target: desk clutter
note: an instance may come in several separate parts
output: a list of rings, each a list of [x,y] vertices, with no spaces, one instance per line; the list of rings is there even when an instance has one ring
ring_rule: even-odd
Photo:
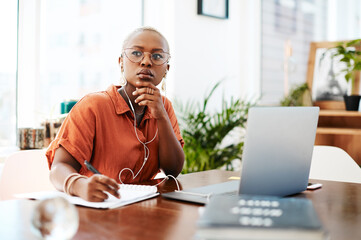
[[[18,128],[17,135],[17,145],[21,150],[34,149],[41,149],[48,146],[55,138],[59,130],[62,123],[66,117],[66,113],[60,116],[52,119],[47,119],[41,123],[41,127],[35,128]]]
[[[40,149],[46,147],[48,147],[50,143],[54,140],[61,126],[67,115],[75,104],[77,103],[77,100],[67,100],[60,103],[60,114],[46,119],[41,123],[41,127],[33,128],[18,128],[17,135],[17,145],[21,150],[34,149]]]
[[[195,233],[199,234],[201,227],[197,222],[206,216],[200,213],[201,209],[205,210],[212,205],[208,205],[204,208],[199,205],[155,197],[151,199],[110,210],[106,210],[83,207],[76,207],[79,215],[79,227],[74,239],[172,239],[196,240]],[[301,201],[305,199],[312,201],[312,205],[316,209],[318,218],[330,239],[360,240],[361,232],[361,220],[360,216],[361,202],[361,184],[338,181],[331,181],[319,180],[323,185],[320,190],[308,191],[293,196]],[[0,239],[36,239],[31,230],[30,215],[39,201],[32,201],[21,199],[0,201]],[[178,179],[181,187],[184,191],[227,181],[234,176],[236,172],[219,170],[210,170],[189,174],[180,175]],[[159,192],[168,192],[176,189],[174,182],[170,181],[158,186]],[[227,209],[230,209],[227,201],[219,207],[219,218],[228,216]],[[258,227],[262,239],[269,239],[265,227]],[[247,228],[239,226],[235,232],[245,229],[250,229],[250,238],[255,235],[253,228]],[[219,229],[226,238],[229,234],[224,233],[225,223]],[[252,200],[253,205],[262,205],[273,203],[263,203]],[[287,232],[287,230],[279,229],[273,234],[277,236],[282,232]],[[320,239],[321,233],[314,233],[314,239]],[[213,226],[206,226],[204,230],[210,232]],[[297,218],[303,219],[305,213],[301,213]],[[309,239],[301,234],[299,239]],[[238,238],[242,239],[245,235],[240,233]],[[308,202],[302,210],[307,211]],[[300,211],[291,210],[294,215]],[[285,212],[280,204],[278,208]],[[278,209],[272,214],[279,214]],[[232,239],[237,239],[237,232]],[[215,240],[220,235],[214,235]],[[23,189],[18,193],[24,193]],[[291,236],[295,229],[291,230]],[[246,209],[241,211],[250,211]]]
[[[18,130],[17,145],[21,150],[30,149],[40,149],[44,147],[45,133],[45,129],[43,128],[19,128]]]
[[[281,240],[285,239],[290,240],[316,240],[327,239],[327,235],[317,215],[312,203],[309,199],[295,198],[282,198],[270,196],[254,196],[250,195],[228,196],[222,196],[218,195],[211,198],[209,203],[205,207],[204,211],[197,223],[196,239],[220,239],[224,240],[229,239],[240,239],[265,240],[269,239],[276,240]]]

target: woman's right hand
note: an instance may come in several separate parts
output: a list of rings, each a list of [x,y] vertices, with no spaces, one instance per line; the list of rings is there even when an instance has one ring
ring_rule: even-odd
[[[119,188],[118,184],[115,180],[104,175],[95,174],[88,178],[81,178],[75,181],[71,187],[70,192],[75,195],[79,196],[85,200],[93,202],[102,202],[108,198],[108,196],[105,192],[109,193],[117,198],[121,198],[118,192]]]
[[[69,190],[72,195],[76,195],[88,201],[97,202],[101,202],[108,198],[108,195],[104,192],[107,192],[116,197],[120,198],[118,193],[119,187],[115,180],[104,175],[96,174],[88,178],[80,178],[76,180],[72,184]],[[51,166],[50,179],[54,185],[56,189],[60,191],[64,190],[63,186],[66,179],[70,174],[80,172],[81,166],[66,149],[61,146],[55,152],[54,160]]]

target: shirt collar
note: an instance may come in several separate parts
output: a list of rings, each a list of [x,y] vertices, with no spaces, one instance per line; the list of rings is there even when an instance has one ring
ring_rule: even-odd
[[[110,98],[114,106],[115,110],[118,115],[126,113],[128,111],[132,112],[131,111],[128,105],[118,91],[122,86],[118,85],[112,85],[108,87],[106,91]],[[153,118],[148,108],[146,108],[145,115],[144,113],[143,119]]]

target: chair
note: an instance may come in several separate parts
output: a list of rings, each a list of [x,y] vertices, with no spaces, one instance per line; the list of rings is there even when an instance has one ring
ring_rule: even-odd
[[[47,161],[45,155],[45,150],[41,149],[42,150],[29,150],[19,151],[11,155],[5,160],[1,176],[0,177],[0,200],[15,199],[14,194],[31,192],[53,190],[55,189],[49,179],[49,171]]]
[[[342,149],[337,147],[329,146],[314,146],[314,148],[309,178],[313,179],[328,180],[336,181],[357,183],[361,183],[361,169],[353,159]]]

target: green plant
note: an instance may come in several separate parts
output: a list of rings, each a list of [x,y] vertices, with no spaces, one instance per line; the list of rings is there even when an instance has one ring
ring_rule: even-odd
[[[356,39],[356,40],[340,42],[335,46],[337,47],[330,48],[322,55],[320,61],[322,61],[328,51],[332,51],[331,54],[331,58],[333,59],[337,57],[341,59],[338,61],[345,63],[345,65],[342,69],[340,73],[344,73],[346,81],[349,82],[351,81],[351,87],[350,91],[352,94],[355,89],[355,79],[357,71],[361,71],[361,51],[358,50],[361,45],[361,39]]]
[[[229,133],[237,127],[244,127],[247,120],[248,109],[252,105],[244,101],[231,99],[229,103],[222,99],[222,108],[220,112],[211,113],[206,110],[210,99],[216,88],[220,85],[219,81],[212,89],[209,94],[204,98],[202,106],[194,107],[194,103],[187,102],[184,108],[180,102],[176,101],[175,107],[180,120],[180,126],[183,138],[185,142],[184,149],[186,159],[182,173],[187,173],[219,168],[225,165],[227,170],[234,170],[230,162],[234,159],[241,159],[242,151],[243,141],[229,144],[223,147],[221,146],[222,142]]]
[[[310,106],[312,105],[312,101],[310,91],[308,86],[306,82],[302,84],[296,86],[292,89],[291,90],[289,95],[284,97],[280,102],[281,106]]]

